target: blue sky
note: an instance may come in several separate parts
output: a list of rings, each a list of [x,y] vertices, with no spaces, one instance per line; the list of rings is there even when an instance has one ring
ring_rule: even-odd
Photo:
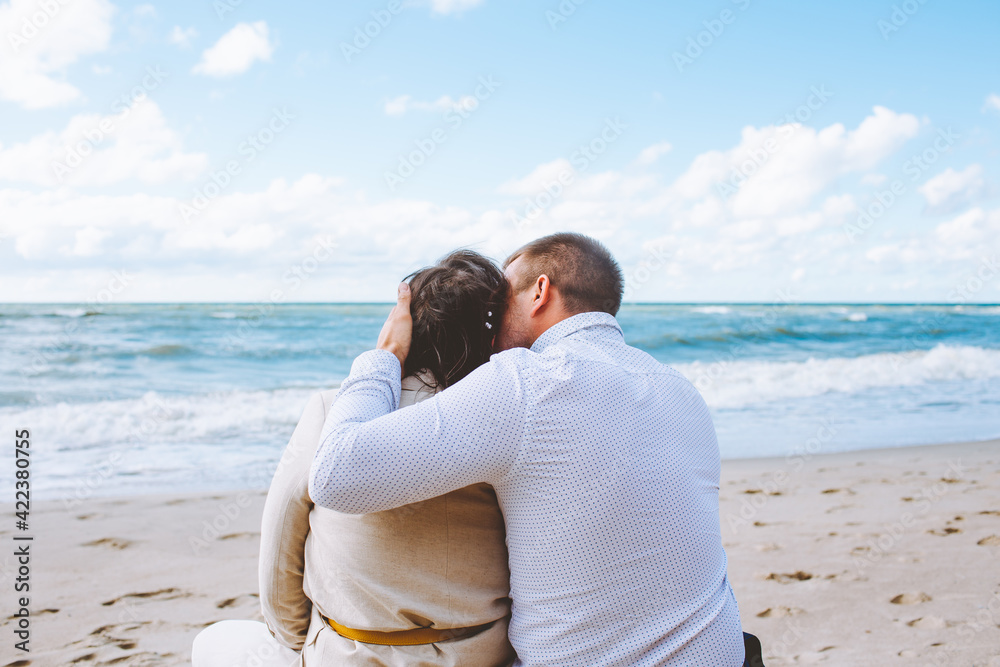
[[[708,3],[506,2],[491,0],[269,4],[247,0],[118,4],[107,0],[10,0],[0,10],[0,301],[385,301],[401,277],[460,245],[500,258],[530,239],[558,230],[578,230],[604,240],[624,265],[630,301],[1000,301],[1000,172],[1000,41],[1000,5],[988,2],[764,2],[745,0]]]

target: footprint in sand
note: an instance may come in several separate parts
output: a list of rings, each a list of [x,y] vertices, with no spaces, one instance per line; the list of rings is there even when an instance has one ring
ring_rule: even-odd
[[[765,577],[765,580],[772,580],[781,583],[791,583],[795,581],[806,581],[814,578],[815,575],[801,571],[796,571],[798,572],[787,574],[775,573],[771,573]]]
[[[991,547],[996,546],[1000,546],[1000,536],[995,535],[991,535],[978,541],[976,545],[983,546],[987,546]]]
[[[922,629],[941,629],[947,627],[946,621],[940,617],[929,615],[929,616],[917,618],[906,623],[907,626]]]
[[[847,510],[852,508],[857,507],[857,505],[851,504],[843,504],[845,505],[840,505],[827,509],[825,513],[829,514],[837,511]]]
[[[259,604],[259,595],[252,593],[226,599],[221,601],[216,604],[216,607],[220,609],[249,604],[255,605]]]
[[[126,656],[118,656],[105,660],[92,663],[100,667],[109,666],[113,665],[119,667],[124,664],[129,665],[149,665],[172,664],[187,664],[173,661],[165,662],[163,660],[172,658],[176,655],[170,652],[158,653],[144,651],[142,652],[132,653]],[[124,659],[129,661],[123,664]]]
[[[90,547],[107,547],[119,550],[124,550],[133,544],[132,542],[123,538],[109,537],[111,538],[102,538],[82,544],[81,546]]]
[[[226,540],[244,538],[256,538],[260,536],[260,532],[242,532],[238,533],[234,533],[223,535],[218,538],[220,540]]]
[[[129,598],[140,599],[156,598],[159,600],[168,600],[189,597],[192,595],[175,588],[168,588],[152,592],[130,593],[102,603],[103,606],[111,606],[121,601]]]
[[[830,657],[825,653],[835,648],[834,646],[826,646],[818,651],[810,652],[806,652],[795,656],[795,662],[803,664],[813,664],[827,661]]]
[[[120,632],[139,630],[142,626],[151,624],[150,620],[137,622],[120,624],[112,624],[101,626],[90,632],[90,636],[95,636],[102,635],[106,638],[113,638],[110,633],[113,631]]]
[[[804,614],[805,611],[796,607],[790,607],[780,606],[778,607],[770,608],[770,607],[759,613],[755,616],[762,618],[782,618]]]
[[[111,634],[111,630],[122,627],[119,625],[104,625],[90,633],[93,636],[97,636],[104,640],[104,645],[113,644],[119,648],[128,651],[134,649],[138,644],[134,640],[121,637],[116,637]]]
[[[917,593],[906,593],[897,595],[890,600],[890,604],[905,605],[914,605],[932,601],[932,597],[922,592]]]
[[[928,530],[927,532],[934,535],[941,536],[945,536],[962,532],[961,529],[949,526],[942,529],[936,529]]]

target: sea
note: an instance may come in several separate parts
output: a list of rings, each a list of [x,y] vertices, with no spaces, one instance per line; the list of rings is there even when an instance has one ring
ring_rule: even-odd
[[[0,423],[9,439],[21,428],[30,431],[32,496],[77,506],[90,498],[133,494],[265,488],[310,394],[340,384],[356,355],[373,347],[391,304],[30,304],[0,304]],[[626,304],[617,315],[627,342],[680,371],[699,389],[713,414],[722,458],[811,457],[822,453],[936,443],[954,443],[1000,437],[1000,305]],[[14,447],[5,447],[4,494],[13,497]]]

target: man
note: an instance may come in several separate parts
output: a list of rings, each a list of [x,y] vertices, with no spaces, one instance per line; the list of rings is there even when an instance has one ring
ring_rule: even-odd
[[[482,481],[494,486],[507,527],[512,606],[509,636],[520,665],[580,666],[615,665],[704,665],[736,667],[744,662],[744,650],[738,609],[727,577],[718,516],[719,453],[711,418],[697,390],[679,373],[626,344],[615,317],[623,294],[619,265],[601,244],[582,235],[565,233],[540,238],[515,252],[504,265],[510,289],[497,347],[503,350],[460,382],[418,405],[398,413],[401,371],[410,340],[409,295],[404,285],[374,349],[359,356],[329,413],[310,473],[309,492],[315,504],[346,513],[370,513],[429,498]]]

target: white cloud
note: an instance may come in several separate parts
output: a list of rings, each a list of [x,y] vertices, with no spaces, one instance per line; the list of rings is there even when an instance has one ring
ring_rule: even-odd
[[[34,281],[12,281],[0,267],[0,299],[69,297],[76,273],[100,266],[142,269],[129,300],[265,300],[271,287],[287,288],[280,278],[309,252],[315,237],[329,235],[337,244],[336,260],[322,267],[295,298],[305,300],[381,300],[392,297],[398,279],[457,246],[470,246],[499,259],[526,241],[554,231],[575,230],[604,239],[622,262],[626,275],[633,275],[652,246],[668,248],[670,260],[630,292],[634,298],[661,300],[772,300],[779,289],[794,286],[796,297],[831,300],[862,295],[869,284],[885,292],[919,261],[930,280],[1000,245],[1000,212],[976,209],[925,232],[910,225],[902,208],[885,213],[862,246],[851,246],[840,227],[857,215],[858,201],[870,191],[857,181],[900,147],[917,125],[914,119],[885,110],[870,115],[881,124],[894,114],[896,126],[882,125],[882,137],[859,124],[855,129],[789,127],[782,147],[769,158],[807,171],[813,195],[781,206],[739,207],[735,197],[721,199],[705,173],[729,173],[732,163],[769,129],[745,129],[736,146],[697,155],[674,183],[650,166],[632,162],[621,170],[603,169],[600,157],[581,172],[568,158],[546,161],[495,187],[500,203],[494,208],[444,206],[431,201],[400,199],[370,202],[378,194],[348,191],[342,180],[314,174],[291,180],[277,178],[261,190],[241,191],[243,182],[225,190],[186,224],[179,205],[189,203],[190,189],[183,189],[184,199],[140,193],[99,195],[66,187],[0,190],[0,235],[11,238],[0,250],[21,257]],[[156,109],[127,137],[118,135],[100,150],[122,151],[102,168],[80,173],[80,183],[122,182],[128,178],[158,182],[183,179],[205,168],[204,156],[187,154]],[[11,147],[0,147],[0,178],[45,185],[51,156],[102,117],[80,115],[65,128]],[[550,196],[537,214],[520,227],[510,215],[545,193]],[[900,287],[913,299],[932,297],[923,281],[915,288]],[[551,196],[562,174],[572,174],[572,183]],[[371,280],[367,267],[386,267]],[[902,164],[889,164],[886,174],[898,173]],[[756,187],[757,172],[742,188]]]
[[[982,111],[985,112],[989,111],[1000,112],[1000,95],[993,93],[986,98]]]
[[[662,219],[674,230],[706,228],[724,230],[730,240],[756,241],[768,236],[791,237],[831,233],[856,211],[857,205],[852,194],[835,188],[843,175],[853,172],[866,172],[894,153],[919,130],[920,122],[913,116],[878,107],[854,129],[849,130],[839,123],[818,130],[796,124],[760,128],[746,127],[742,132],[739,144],[730,149],[708,151],[696,156],[685,171],[669,186],[648,188],[642,197],[630,196],[625,216]],[[730,186],[727,198],[719,183]]]
[[[77,231],[74,236],[75,242],[70,254],[83,257],[93,256],[99,254],[100,250],[101,242],[110,235],[110,231],[97,229],[91,225]]]
[[[1000,208],[989,212],[981,208],[976,207],[959,215],[952,219],[939,225],[934,231],[936,241],[935,246],[941,246],[965,254],[973,252],[978,246],[991,247],[995,251],[1000,245]]]
[[[252,24],[239,23],[219,39],[215,44],[204,51],[200,62],[192,69],[193,73],[214,77],[227,77],[246,72],[257,60],[269,62],[275,48],[269,39],[269,30],[266,21],[258,21]]]
[[[637,159],[637,163],[643,165],[649,165],[655,163],[659,157],[671,151],[673,147],[669,142],[661,142],[648,147],[642,151]]]
[[[920,264],[931,265],[943,262],[954,262],[975,263],[985,257],[994,257],[1000,244],[1000,209],[989,211],[977,206],[941,224],[928,235],[912,235],[908,238],[874,247],[866,253],[867,259],[877,263]]]
[[[972,198],[981,192],[984,186],[983,171],[979,164],[972,164],[960,173],[951,168],[933,177],[920,187],[919,191],[926,199],[929,209],[933,211],[953,210],[968,204]]]
[[[344,190],[343,180],[310,174],[292,182],[276,178],[263,191],[223,193],[188,225],[179,212],[180,199],[146,195],[96,196],[62,189],[37,193],[11,189],[0,190],[0,235],[10,236],[17,256],[49,269],[38,273],[58,277],[99,262],[104,266],[144,270],[151,267],[152,273],[136,280],[129,299],[267,299],[272,288],[290,289],[283,276],[312,252],[317,237],[330,237],[337,246],[335,257],[310,279],[309,291],[298,291],[296,298],[332,300],[378,299],[382,293],[393,293],[400,277],[459,246],[476,247],[494,256],[502,256],[522,243],[512,230],[462,208],[437,205],[428,201],[400,200],[368,204],[357,193]],[[0,270],[0,299],[22,298],[4,278]],[[52,281],[48,294],[68,295],[74,286]],[[200,276],[184,291],[175,285],[191,274]],[[373,264],[390,267],[378,276],[365,275]]]
[[[384,109],[387,116],[400,116],[412,110],[421,111],[438,111],[443,112],[451,110],[460,110],[473,111],[478,105],[478,100],[472,95],[463,96],[456,100],[449,95],[445,95],[431,102],[426,102],[415,100],[409,95],[402,95],[386,102]]]
[[[179,26],[175,25],[168,36],[168,41],[182,48],[189,48],[193,39],[198,36],[198,32],[193,26],[183,29]]]
[[[0,98],[12,101],[28,109],[37,109],[59,106],[78,99],[82,93],[76,87],[62,78],[67,68],[82,56],[105,51],[108,47],[112,30],[111,20],[115,7],[107,0],[75,0],[71,3],[53,2],[48,10],[34,0],[12,0],[0,6],[0,33],[14,55],[6,53],[0,60]]]
[[[740,145],[725,153],[706,154],[681,179],[689,195],[704,196],[713,191],[719,182],[733,183],[735,173],[746,179],[729,201],[735,214],[742,216],[769,216],[800,211],[839,177],[850,172],[870,170],[916,135],[920,126],[918,119],[911,114],[899,114],[883,107],[875,107],[872,115],[865,118],[855,130],[847,130],[840,122],[819,130],[795,124],[778,127],[745,128]]]
[[[401,214],[406,202],[367,207],[361,219],[349,222],[350,214],[332,212],[338,209],[355,208],[342,190],[341,179],[307,175],[292,183],[277,178],[263,191],[246,193],[234,192],[221,195],[190,223],[185,223],[178,209],[182,201],[172,197],[139,194],[118,196],[86,195],[63,190],[34,193],[10,189],[0,191],[0,216],[4,232],[17,240],[19,252],[26,257],[37,257],[37,251],[71,254],[73,248],[62,243],[68,230],[74,239],[81,230],[85,239],[103,239],[126,232],[132,240],[150,235],[158,240],[149,252],[168,256],[193,251],[216,251],[242,253],[269,248],[285,231],[318,230],[328,225],[330,230],[379,233],[379,227],[390,233],[412,223],[417,216]],[[346,226],[333,223],[343,215]],[[43,237],[45,244],[34,243]],[[382,224],[371,227],[373,220]]]
[[[208,159],[204,153],[185,153],[180,137],[169,128],[158,105],[146,97],[114,114],[80,114],[72,117],[65,128],[58,132],[49,131],[36,136],[25,142],[7,147],[0,145],[0,180],[54,187],[63,185],[78,186],[107,185],[135,179],[146,184],[193,179],[207,167]]]
[[[457,13],[482,5],[484,0],[430,0],[430,4],[433,12],[440,14],[446,14]]]

